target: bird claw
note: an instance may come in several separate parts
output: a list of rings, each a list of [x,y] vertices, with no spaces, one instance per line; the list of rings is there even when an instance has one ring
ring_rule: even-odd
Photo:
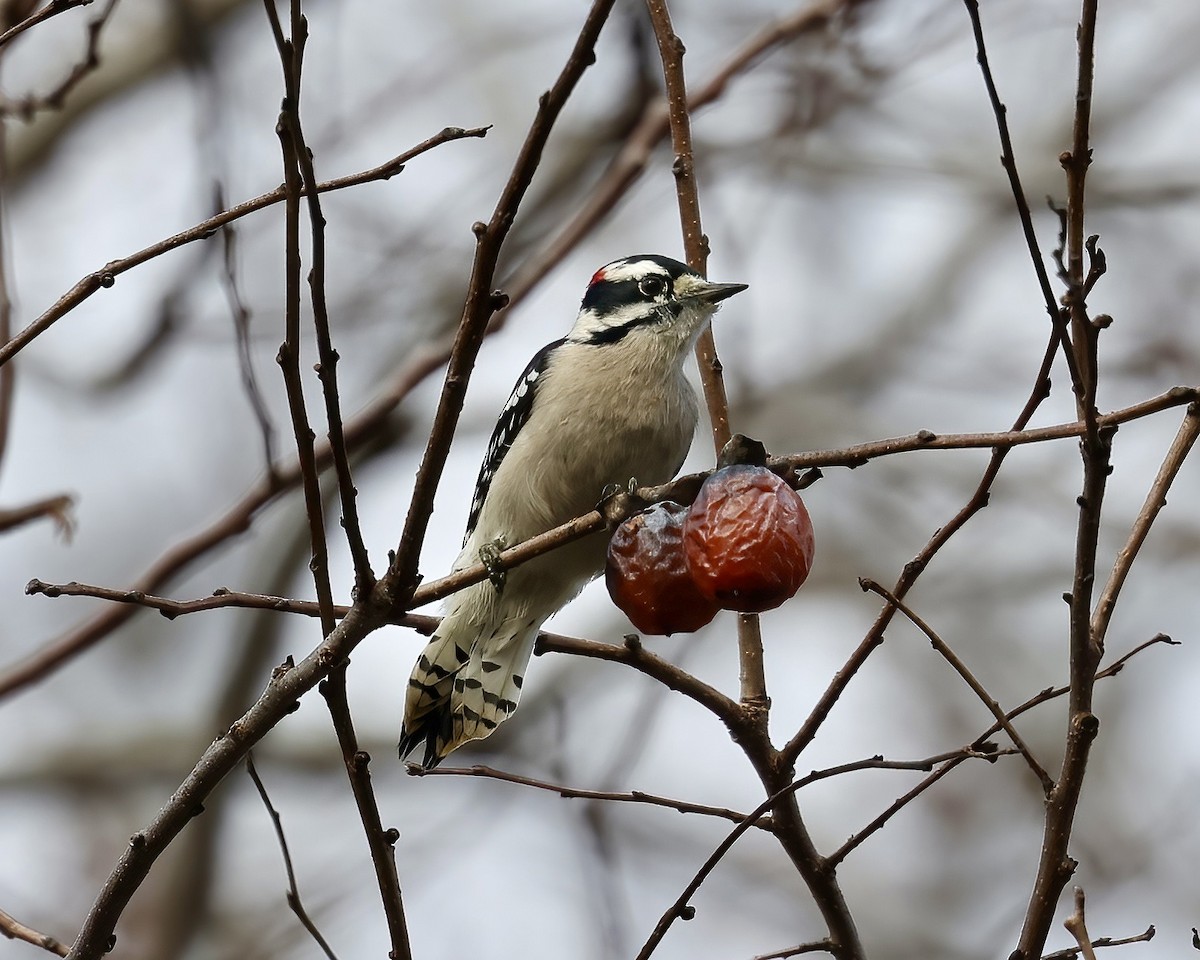
[[[506,582],[507,572],[500,564],[500,553],[507,546],[503,537],[499,537],[494,540],[481,546],[479,552],[479,559],[488,572],[488,578],[498,594],[501,593]]]
[[[627,484],[608,484],[602,492],[602,497],[596,508],[604,517],[609,530],[614,529],[629,516],[646,508],[647,502],[636,495],[638,485],[635,478],[630,478]]]

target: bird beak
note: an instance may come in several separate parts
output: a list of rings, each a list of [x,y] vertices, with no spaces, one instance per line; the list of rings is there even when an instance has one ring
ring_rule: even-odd
[[[734,295],[747,289],[749,285],[738,283],[714,283],[697,279],[685,295],[689,299],[696,299],[708,304],[714,305]]]

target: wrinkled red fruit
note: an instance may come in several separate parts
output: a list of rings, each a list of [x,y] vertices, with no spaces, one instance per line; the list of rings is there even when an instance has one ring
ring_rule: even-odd
[[[682,524],[688,508],[676,503],[664,502],[625,520],[616,530],[609,543],[605,575],[606,584],[611,597],[640,632],[657,635],[694,631],[712,621],[719,607],[713,600],[700,594],[688,572],[682,545]]]
[[[814,536],[810,517],[799,495],[773,473],[761,466],[735,465],[718,470],[705,481],[683,524],[684,550],[689,571],[700,593],[727,609],[743,612],[760,612],[777,607],[793,596],[808,576],[814,553]]]

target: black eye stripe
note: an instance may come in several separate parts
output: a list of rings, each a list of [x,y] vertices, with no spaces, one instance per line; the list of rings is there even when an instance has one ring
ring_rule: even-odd
[[[620,280],[602,280],[591,285],[583,298],[581,309],[589,309],[600,315],[604,315],[631,304],[645,303],[669,288],[669,278],[654,276],[643,277]],[[658,289],[652,292],[642,287],[658,283]]]

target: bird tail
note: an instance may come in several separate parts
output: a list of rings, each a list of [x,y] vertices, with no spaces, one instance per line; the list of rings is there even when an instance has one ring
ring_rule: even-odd
[[[526,669],[538,632],[533,624],[508,634],[498,629],[486,643],[476,641],[468,651],[456,640],[454,631],[443,621],[444,636],[434,635],[417,661],[408,685],[405,714],[398,752],[402,759],[424,742],[425,749],[422,766],[433,768],[452,751],[468,741],[486,738],[516,710]]]

